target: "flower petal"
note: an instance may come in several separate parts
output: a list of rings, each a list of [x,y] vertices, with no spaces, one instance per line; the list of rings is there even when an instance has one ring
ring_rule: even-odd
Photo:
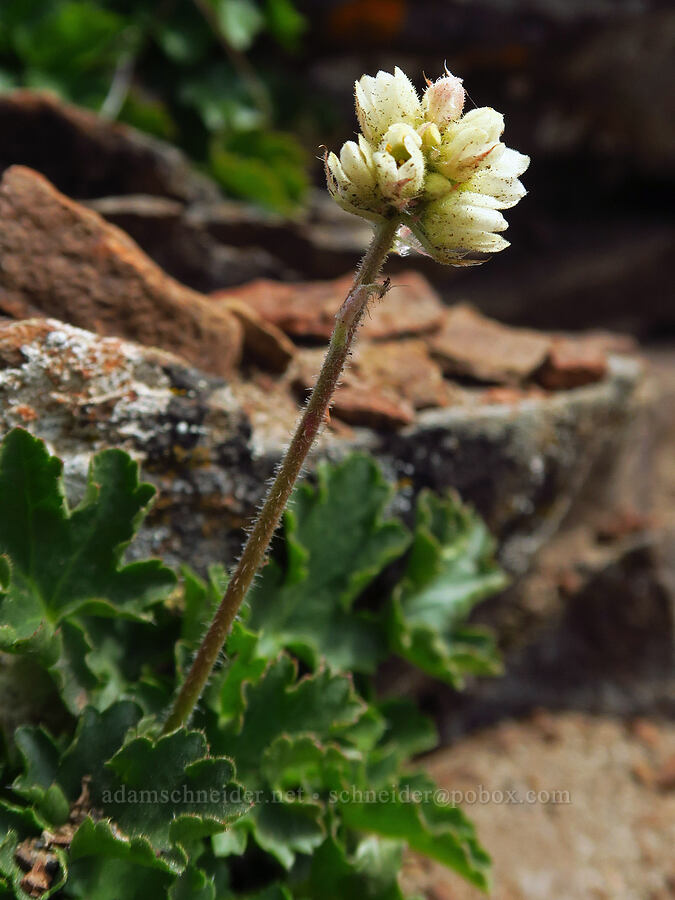
[[[392,74],[381,71],[374,77],[365,75],[355,83],[355,100],[357,117],[364,136],[370,141],[378,143],[389,127],[397,121],[416,126],[421,120],[422,115],[420,102],[415,88],[404,73],[397,66]]]
[[[354,141],[348,141],[343,146],[340,155],[340,162],[345,175],[356,187],[366,191],[374,191],[376,187],[376,178],[374,168],[366,160],[359,146]]]
[[[502,178],[495,174],[493,170],[489,168],[478,172],[472,177],[468,183],[473,191],[490,197],[493,202],[493,208],[502,209],[513,207],[528,193],[520,180],[516,178]]]
[[[503,115],[490,107],[481,107],[468,111],[462,118],[461,122],[466,126],[476,127],[482,129],[486,134],[486,140],[493,142],[499,139],[504,130],[505,125]]]

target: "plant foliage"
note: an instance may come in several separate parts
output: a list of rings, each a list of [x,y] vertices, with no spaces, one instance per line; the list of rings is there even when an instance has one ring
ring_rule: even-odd
[[[293,136],[276,131],[274,90],[284,80],[265,61],[274,45],[287,54],[296,52],[307,24],[291,0],[178,0],[159,4],[151,0],[2,0],[0,7],[0,91],[24,86],[53,91],[64,99],[83,105],[183,146],[197,162],[202,163],[229,193],[284,214],[296,212],[308,187],[306,154]],[[257,53],[260,43],[260,61],[252,62],[243,54]]]
[[[319,466],[315,485],[300,486],[285,517],[283,535],[227,642],[225,662],[213,678],[190,727],[160,737],[162,718],[227,580],[222,568],[212,567],[206,582],[186,568],[178,594],[174,575],[157,560],[124,564],[124,553],[149,506],[153,488],[139,482],[136,464],[118,450],[94,456],[84,498],[71,510],[64,494],[61,464],[40,441],[18,428],[6,437],[0,450],[0,547],[3,589],[0,598],[0,675],[6,684],[30,671],[36,688],[33,707],[29,687],[18,710],[0,709],[5,744],[0,761],[6,787],[0,791],[0,898],[54,897],[106,900],[165,897],[171,900],[332,900],[351,895],[379,900],[404,900],[397,878],[405,846],[447,865],[479,887],[486,888],[489,861],[464,813],[442,801],[430,779],[411,765],[411,757],[436,745],[435,727],[408,699],[376,697],[370,676],[392,652],[442,679],[458,685],[466,674],[493,672],[498,664],[488,635],[464,624],[471,608],[505,581],[492,559],[492,544],[479,518],[453,498],[419,497],[414,532],[387,513],[393,492],[372,460],[358,454],[335,466]],[[45,690],[51,691],[51,717],[39,725]],[[384,573],[394,562],[403,574],[392,589]]]

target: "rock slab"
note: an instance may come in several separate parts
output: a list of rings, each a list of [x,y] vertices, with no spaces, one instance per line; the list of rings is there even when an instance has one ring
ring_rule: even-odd
[[[160,487],[160,497],[137,549],[202,567],[215,559],[232,559],[241,539],[235,527],[244,524],[259,502],[267,479],[277,463],[298,413],[298,403],[279,391],[279,380],[268,375],[269,385],[243,379],[228,380],[199,371],[173,355],[116,338],[105,337],[53,320],[0,322],[0,431],[20,424],[48,441],[53,450],[64,458],[74,486],[81,485],[91,453],[106,446],[121,446],[141,461],[144,474]],[[413,422],[392,433],[354,425],[325,429],[310,459],[310,470],[319,458],[338,459],[356,448],[372,452],[399,488],[396,510],[410,519],[416,492],[424,486],[440,492],[452,486],[479,509],[501,542],[503,560],[512,571],[524,571],[536,550],[553,534],[600,457],[615,454],[632,413],[632,399],[642,371],[634,359],[613,356],[608,379],[583,388],[492,403],[485,388],[467,389],[453,406],[418,411]]]
[[[166,275],[124,232],[104,221],[99,215],[64,196],[41,175],[20,165],[7,169],[0,185],[0,312],[18,319],[40,315],[53,316],[102,334],[125,337],[147,345],[169,348],[194,364],[218,375],[230,375],[238,365],[242,350],[242,328],[234,315]]]
[[[239,288],[213,293],[214,299],[225,303],[232,298],[249,305],[264,319],[272,323],[294,338],[327,341],[333,330],[336,312],[344,301],[352,285],[354,277],[351,273],[337,279],[296,283],[287,283],[263,279],[259,279]],[[372,308],[373,314],[367,317],[362,327],[362,336],[374,340],[424,333],[435,330],[440,324],[443,314],[443,305],[427,279],[412,270],[391,279],[390,288],[384,299]]]

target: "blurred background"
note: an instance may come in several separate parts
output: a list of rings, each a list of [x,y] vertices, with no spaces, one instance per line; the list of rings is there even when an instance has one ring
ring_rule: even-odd
[[[253,205],[254,209],[221,211],[212,226],[219,239],[243,250],[224,274],[174,246],[175,236],[152,237],[140,211],[109,204],[102,212],[128,230],[170,272],[197,289],[212,290],[262,273],[282,278],[329,277],[349,270],[364,241],[363,224],[327,207],[319,147],[337,147],[355,131],[351,84],[359,75],[399,65],[422,87],[424,74],[438,78],[444,65],[464,79],[471,104],[495,106],[507,116],[506,142],[533,158],[524,180],[530,196],[509,214],[512,248],[476,273],[419,264],[448,300],[468,299],[501,320],[552,328],[610,327],[658,341],[675,330],[671,267],[675,233],[671,212],[675,164],[675,12],[670,3],[646,0],[326,0],[4,0],[0,8],[0,91],[21,87],[44,90],[177,145],[230,196]],[[0,114],[0,169],[19,161],[45,172],[62,190],[78,199],[168,192],[147,183],[129,185],[129,165],[115,176],[83,148],[81,158],[48,117],[26,124],[26,116],[4,106]],[[289,218],[296,230],[280,227]]]
[[[526,559],[507,594],[481,607],[477,617],[495,629],[505,658],[505,677],[473,684],[463,696],[394,668],[381,676],[383,690],[414,693],[438,722],[446,749],[424,763],[449,787],[565,788],[574,799],[565,809],[542,803],[526,811],[493,804],[468,810],[496,862],[497,900],[584,899],[665,900],[674,896],[675,732],[672,727],[675,570],[675,303],[673,295],[675,146],[675,7],[662,0],[0,0],[0,173],[17,162],[43,173],[60,190],[122,228],[171,276],[205,294],[240,285],[277,308],[299,295],[309,321],[326,309],[329,322],[348,281],[327,282],[352,271],[369,238],[369,224],[338,209],[324,189],[322,147],[337,149],[355,133],[353,80],[398,65],[421,87],[447,68],[464,79],[469,106],[493,106],[506,115],[505,142],[533,160],[523,179],[529,195],[508,213],[510,248],[476,269],[444,267],[423,258],[391,258],[391,272],[415,269],[427,276],[447,304],[466,300],[503,323],[578,334],[570,344],[585,378],[543,392],[533,383],[458,384],[428,359],[426,369],[446,390],[423,428],[380,427],[392,404],[372,408],[372,385],[333,416],[331,440],[363,439],[401,486],[455,487],[487,517],[508,567],[510,546]],[[57,404],[51,403],[54,372],[18,391],[6,386],[0,416],[31,427],[65,450],[67,473],[83,463],[95,440],[132,447],[163,496],[148,532],[151,552],[175,553],[175,560],[217,558],[239,550],[239,533],[273,464],[249,437],[268,428],[280,448],[316,369],[316,334],[263,334],[262,349],[245,343],[243,369],[223,372],[221,337],[197,326],[207,302],[221,302],[167,283],[118,235],[90,266],[103,225],[59,240],[62,205],[37,177],[15,177],[0,245],[0,311],[19,320],[44,313],[86,328],[179,352],[204,372],[173,366],[171,406],[153,419],[141,409],[124,435],[109,412],[108,371],[82,374],[78,401],[67,366]],[[408,294],[401,283],[389,344],[401,343],[382,379],[398,404],[418,364],[405,358],[423,304],[441,306],[422,280],[408,272]],[[476,900],[475,892],[411,860],[410,888],[433,900]],[[583,372],[588,331],[628,333],[630,339],[608,338],[598,370]],[[220,375],[251,421],[223,415]],[[14,343],[0,341],[0,369],[16,365]],[[326,284],[294,287],[248,284],[261,278]],[[292,356],[309,365],[309,379],[292,382]],[[149,388],[133,367],[132,393],[144,398]],[[640,355],[606,367],[605,351]],[[150,311],[139,329],[135,305],[139,295]],[[379,365],[382,345],[363,340]]]

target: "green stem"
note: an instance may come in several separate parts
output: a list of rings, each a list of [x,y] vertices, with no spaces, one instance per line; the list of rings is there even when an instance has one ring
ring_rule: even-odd
[[[333,333],[320,374],[287,451],[247,540],[222,600],[207,631],[163,729],[167,733],[187,723],[199,699],[236,616],[256,573],[262,564],[269,545],[302,467],[322,425],[370,297],[378,290],[375,283],[385,259],[391,249],[399,221],[391,218],[377,226],[371,243],[362,261],[349,294],[337,314]]]

